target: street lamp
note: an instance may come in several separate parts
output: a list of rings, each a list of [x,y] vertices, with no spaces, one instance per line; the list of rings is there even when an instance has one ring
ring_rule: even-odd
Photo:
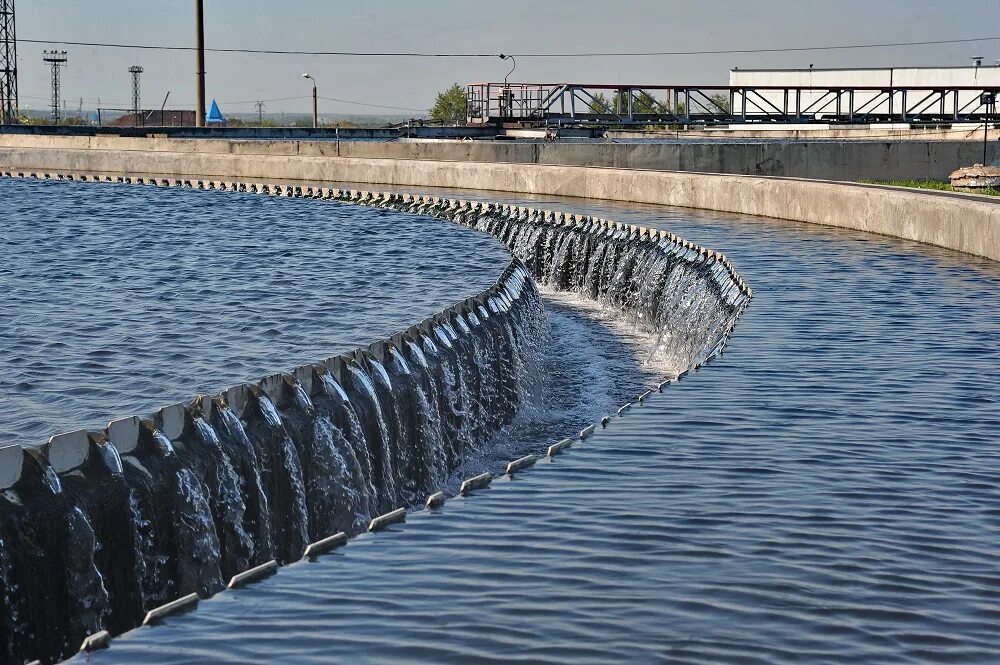
[[[312,93],[313,115],[313,127],[318,129],[318,102],[316,80],[308,73],[302,73],[303,77],[312,81]]]
[[[505,77],[504,82],[505,88],[508,84],[508,77],[513,73],[516,68],[516,60],[513,55],[509,55],[501,53],[499,56],[501,60],[511,59],[513,63],[512,69],[508,73]]]
[[[513,93],[508,83],[509,76],[513,73],[516,68],[516,59],[511,55],[501,53],[498,57],[502,60],[510,59],[514,64],[504,79],[504,85],[501,94],[500,113],[501,117],[513,116],[513,105],[514,107]]]

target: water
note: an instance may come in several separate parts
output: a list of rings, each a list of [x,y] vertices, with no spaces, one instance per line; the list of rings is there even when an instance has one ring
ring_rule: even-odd
[[[996,552],[1000,549],[999,401],[991,379],[1000,363],[1000,271],[996,264],[912,243],[799,224],[577,201],[572,207],[648,225],[668,220],[671,231],[729,254],[756,293],[724,357],[632,410],[571,452],[466,499],[452,499],[442,511],[422,511],[385,533],[361,537],[331,556],[290,566],[265,582],[203,603],[195,613],[120,638],[93,662],[201,663],[206,662],[539,662],[554,663],[993,662],[1000,647]],[[574,351],[582,356],[613,354],[598,334],[572,336]]]
[[[299,200],[122,186],[0,179],[0,247],[5,257],[0,269],[0,400],[0,443],[40,444],[52,434],[77,428],[102,426],[113,418],[139,413],[349,349],[389,335],[491,284],[509,259],[491,239],[421,217],[374,209],[356,209]]]
[[[454,491],[468,469],[497,471],[508,453],[517,458],[558,431],[579,427],[598,416],[597,408],[622,398],[621,385],[636,389],[656,364],[618,363],[617,380],[584,390],[574,380],[593,358],[564,353],[588,329],[604,326],[573,310],[572,299],[554,303],[550,320],[529,271],[552,292],[571,287],[596,299],[608,312],[621,310],[638,334],[655,340],[681,368],[703,360],[724,339],[743,303],[730,272],[717,260],[667,239],[642,238],[589,221],[570,227],[547,219],[465,211],[455,216],[461,223],[496,234],[517,254],[489,288],[384,341],[310,365],[165,408],[146,419],[92,433],[85,456],[56,476],[44,457],[26,453],[22,479],[0,496],[0,537],[11,544],[3,578],[0,651],[11,663],[38,657],[52,661],[71,654],[86,635],[105,629],[116,635],[131,629],[158,604],[191,593],[210,597],[233,575],[273,560],[281,564],[299,561],[307,543],[342,530],[350,535],[362,531],[370,518],[401,506],[414,507],[435,491]],[[61,559],[74,563],[47,571],[49,587],[18,584],[46,562]],[[55,525],[66,517],[72,537],[61,538]],[[320,215],[323,206],[364,213],[332,202],[314,202]],[[553,336],[550,321],[575,322]],[[424,219],[428,234],[444,223]],[[428,209],[396,200],[402,210]],[[351,266],[365,265],[360,251]],[[70,597],[82,610],[59,600]]]

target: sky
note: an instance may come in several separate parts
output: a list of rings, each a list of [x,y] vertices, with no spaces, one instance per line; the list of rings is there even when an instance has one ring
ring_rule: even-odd
[[[205,0],[206,47],[323,51],[400,51],[527,54],[591,51],[677,51],[820,46],[1000,37],[1000,0],[966,0],[960,3],[931,0],[773,0],[692,2],[688,0],[509,0],[497,3],[451,0],[390,1],[382,0]],[[18,39],[53,40],[52,44],[18,43],[19,93],[21,108],[46,108],[50,97],[49,71],[42,61],[43,48],[69,51],[69,64],[62,74],[63,96],[69,109],[105,107],[126,109],[131,106],[131,65],[142,65],[142,106],[157,109],[169,90],[168,108],[194,108],[194,53],[57,45],[58,41],[194,46],[193,0],[140,2],[136,0],[16,0]],[[265,113],[304,113],[310,110],[310,83],[300,75],[308,71],[317,79],[320,96],[346,101],[319,100],[321,113],[420,114],[432,104],[436,93],[454,83],[503,80],[511,64],[496,57],[416,58],[227,54],[208,53],[206,62],[208,99],[217,99],[224,113],[256,111],[255,100],[265,100]],[[730,67],[766,68],[969,65],[971,56],[981,55],[989,65],[1000,59],[999,40],[980,43],[787,53],[662,56],[635,58],[519,58],[511,81],[707,85],[725,85]]]

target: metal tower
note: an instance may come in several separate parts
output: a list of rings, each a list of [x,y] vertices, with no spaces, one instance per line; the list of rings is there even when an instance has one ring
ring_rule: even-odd
[[[16,123],[18,118],[18,108],[16,46],[14,0],[0,0],[0,123],[11,124]]]
[[[60,93],[60,69],[68,63],[67,51],[43,51],[43,61],[51,65],[51,82],[52,94],[51,107],[52,111],[51,115],[54,123],[58,124],[62,116]]]
[[[127,70],[132,74],[132,106],[134,117],[134,122],[136,125],[140,124],[141,103],[140,92],[140,75],[145,70],[140,66],[136,65],[131,67]]]

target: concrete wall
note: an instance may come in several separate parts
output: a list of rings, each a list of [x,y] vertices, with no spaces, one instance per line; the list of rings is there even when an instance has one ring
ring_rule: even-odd
[[[689,141],[635,144],[492,141],[335,142],[328,141],[191,139],[100,136],[79,136],[65,137],[0,134],[0,148],[82,149],[235,154],[256,154],[269,156],[340,157],[520,163],[589,166],[795,177],[817,179],[855,181],[862,179],[923,179],[946,180],[953,170],[983,161],[982,139],[962,141],[837,141],[763,142]],[[988,162],[1000,159],[1000,143],[990,142]]]
[[[923,242],[1000,260],[1000,203],[987,197],[920,191],[874,186],[793,179],[610,168],[574,168],[534,164],[450,162],[409,159],[375,159],[328,156],[321,150],[297,150],[287,142],[276,145],[274,150],[252,150],[237,142],[211,142],[212,152],[158,149],[132,144],[128,150],[99,147],[12,148],[0,146],[0,170],[69,173],[95,172],[122,175],[156,174],[193,177],[374,183],[424,187],[460,188],[570,196],[669,205],[772,217],[861,230]],[[196,142],[173,142],[167,147],[194,148]]]

